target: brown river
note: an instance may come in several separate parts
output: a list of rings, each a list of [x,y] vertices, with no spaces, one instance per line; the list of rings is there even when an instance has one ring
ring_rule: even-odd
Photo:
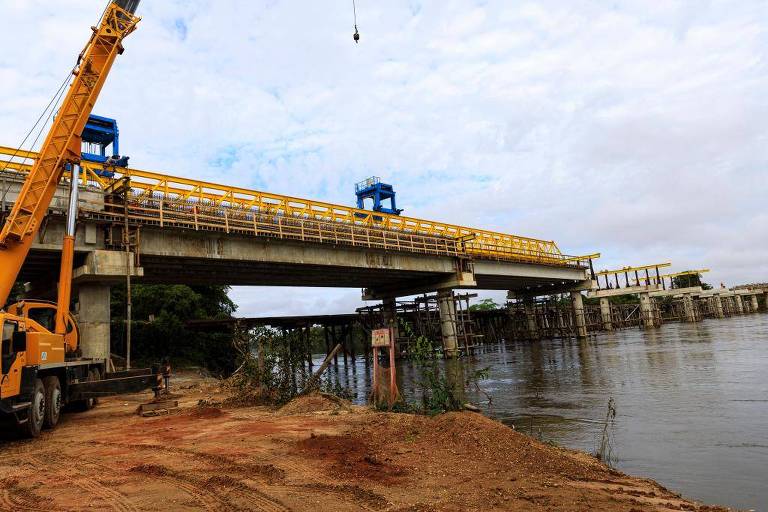
[[[615,402],[615,420],[608,423],[607,438],[614,467],[633,475],[649,477],[693,500],[741,508],[768,511],[768,314],[761,313],[720,320],[705,320],[696,324],[671,323],[650,332],[633,329],[600,334],[585,341],[567,340],[548,340],[490,345],[466,360],[466,371],[489,367],[489,377],[479,382],[480,390],[468,389],[467,399],[481,406],[489,415],[545,441],[594,454],[602,440],[609,399]],[[364,402],[369,391],[370,373],[360,356],[354,363],[329,370],[328,378],[353,391],[357,402]],[[398,367],[401,390],[406,398],[415,398],[415,369],[406,360]]]

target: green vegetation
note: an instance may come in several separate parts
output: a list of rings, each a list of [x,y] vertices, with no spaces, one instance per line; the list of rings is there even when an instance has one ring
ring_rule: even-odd
[[[465,369],[465,363],[461,360],[446,361],[444,366],[439,350],[430,339],[422,335],[416,336],[409,323],[401,319],[401,324],[404,330],[411,340],[410,357],[418,371],[417,384],[421,400],[421,406],[402,406],[395,410],[414,411],[432,415],[450,411],[458,411],[464,408],[464,392],[466,387],[488,377],[489,368],[474,371],[466,378],[461,377]]]
[[[482,311],[487,311],[496,310],[502,307],[494,301],[494,300],[490,298],[482,299],[477,303],[470,306],[469,309],[471,312]]]
[[[189,329],[189,320],[230,318],[237,308],[228,296],[229,287],[222,286],[148,285],[133,285],[132,290],[132,358],[139,364],[156,362],[168,356],[175,366],[203,366],[218,374],[226,374],[234,370],[235,360],[231,349],[232,334],[228,332],[206,332]],[[113,352],[122,356],[125,352],[125,321],[126,311],[124,286],[114,286],[112,290],[111,304]]]
[[[708,290],[712,289],[712,286],[706,283],[702,282],[701,278],[701,274],[693,274],[687,275],[677,276],[672,279],[674,288],[683,288],[701,286],[703,290]]]

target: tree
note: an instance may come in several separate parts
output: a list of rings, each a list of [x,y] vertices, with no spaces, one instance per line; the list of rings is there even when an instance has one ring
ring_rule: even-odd
[[[708,284],[701,281],[701,274],[689,274],[685,275],[677,276],[672,278],[673,288],[681,288],[696,287],[700,286],[703,290],[707,290],[712,289],[712,286]]]
[[[149,285],[133,285],[132,290],[132,358],[138,362],[145,363],[156,362],[165,357],[170,357],[174,366],[187,365],[203,366],[217,372],[226,373],[234,369],[234,356],[231,350],[232,333],[223,331],[213,332],[192,330],[187,323],[191,320],[230,318],[237,308],[227,294],[229,287],[223,286]],[[124,355],[125,323],[125,287],[117,286],[112,288],[112,300],[111,304],[113,349],[120,355]]]
[[[476,304],[471,305],[468,309],[472,312],[481,311],[487,311],[496,310],[500,308],[500,307],[494,300],[490,298],[482,299]]]

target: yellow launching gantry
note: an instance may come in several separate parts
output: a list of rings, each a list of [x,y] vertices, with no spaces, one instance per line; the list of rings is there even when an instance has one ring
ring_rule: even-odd
[[[662,274],[657,276],[645,277],[641,277],[638,283],[642,282],[646,284],[660,284],[663,289],[667,289],[665,280],[669,278],[670,282],[669,288],[672,289],[677,288],[674,285],[674,280],[675,278],[688,276],[690,280],[695,276],[699,276],[702,274],[710,271],[710,269],[696,269],[694,270],[688,270],[674,273]],[[689,281],[686,287],[699,286],[698,284],[694,284]]]
[[[171,208],[189,208],[194,204],[217,210],[209,219],[230,215],[233,220],[239,216],[257,214],[373,228],[397,233],[432,236],[449,240],[454,243],[456,254],[484,259],[508,260],[562,266],[582,266],[589,269],[591,260],[601,255],[571,256],[563,254],[555,242],[397,215],[393,215],[335,204],[172,176],[156,172],[122,167],[107,167],[115,174],[111,177],[104,176],[104,164],[84,160],[80,163],[86,184],[108,191],[120,180],[129,180],[132,204],[158,204]],[[30,172],[32,161],[37,161],[38,153],[0,146],[0,165],[22,173]],[[10,162],[13,155],[24,160],[20,162]]]
[[[644,272],[644,280],[647,284],[652,278],[650,273],[652,270],[657,281],[661,280],[661,275],[659,269],[666,268],[671,266],[671,262],[664,262],[653,264],[633,267],[629,266],[613,270],[605,270],[595,273],[595,278],[597,282],[597,289],[617,289],[622,288],[619,275],[623,275],[624,281],[624,288],[635,286],[640,286],[641,276],[640,272]],[[604,285],[599,281],[602,276],[604,279]],[[630,281],[630,275],[632,275],[632,281]]]

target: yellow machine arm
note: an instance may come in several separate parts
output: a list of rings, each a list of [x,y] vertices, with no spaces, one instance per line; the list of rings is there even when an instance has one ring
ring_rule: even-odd
[[[117,54],[123,53],[122,40],[134,30],[139,20],[134,14],[140,0],[112,0],[103,15],[98,27],[93,27],[93,34],[79,57],[73,80],[30,173],[27,177],[0,234],[0,308],[6,304],[11,290],[25,260],[33,240],[47,211],[66,166],[79,164],[81,152],[81,134]]]

